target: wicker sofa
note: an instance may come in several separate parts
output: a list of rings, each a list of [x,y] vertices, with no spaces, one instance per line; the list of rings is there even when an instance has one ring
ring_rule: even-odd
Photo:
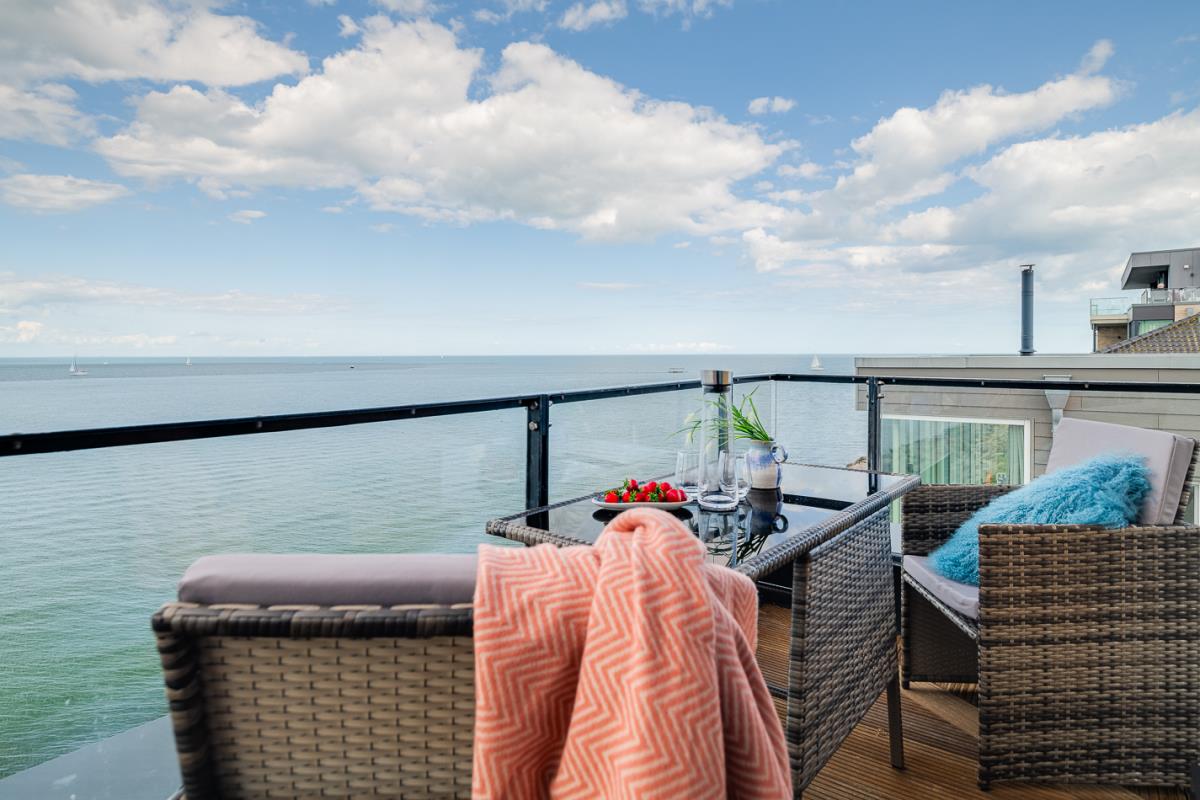
[[[928,555],[976,511],[1013,486],[923,486],[904,499],[902,548],[906,564],[902,586],[903,686],[918,681],[978,683],[980,725],[979,784],[986,789],[992,781],[1017,780],[1186,787],[1200,758],[1200,529],[1183,524],[1196,457],[1193,441],[1186,449],[1184,488],[1170,511],[1174,524],[1149,524],[1115,530],[1073,525],[980,525],[980,577],[976,614],[970,613],[970,597],[948,591],[909,557]],[[1072,436],[1091,436],[1084,449],[1102,447],[1106,431],[1078,425]]]
[[[165,677],[186,800],[226,798],[379,797],[470,797],[474,706],[474,659],[471,598],[475,560],[469,556],[341,556],[224,556],[200,559],[180,585],[180,602],[167,603],[152,619]],[[284,605],[298,594],[317,600],[317,605]]]

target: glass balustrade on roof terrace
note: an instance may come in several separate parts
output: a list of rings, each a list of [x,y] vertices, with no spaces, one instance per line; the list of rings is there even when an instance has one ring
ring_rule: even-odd
[[[697,380],[534,395],[85,431],[0,436],[0,495],[7,528],[0,552],[0,639],[10,643],[0,675],[0,799],[118,797],[128,800],[165,800],[180,786],[177,759],[148,618],[192,560],[214,552],[470,552],[483,540],[485,519],[541,503],[596,491],[620,476],[667,474],[684,437],[673,435],[700,403]],[[937,377],[885,374],[758,374],[739,377],[734,402],[750,394],[795,463],[866,466],[919,475],[925,484],[1020,485],[1045,468],[1053,425],[1040,356],[1026,370],[1040,377],[1004,380],[958,371]],[[818,778],[814,794],[877,792],[880,797],[924,796],[925,782],[945,784],[976,798],[974,762],[954,755],[978,746],[958,728],[941,718],[928,722],[936,771],[914,764],[899,778],[889,772],[863,774],[856,765],[878,762],[885,771],[878,707]],[[1182,383],[1151,381],[1112,383],[1075,365],[1066,414],[1166,429],[1200,430],[1200,393],[1181,364]],[[761,641],[785,654],[790,614],[766,603]],[[915,717],[917,692],[901,699]],[[766,670],[787,669],[768,659]],[[534,465],[549,465],[540,480]]]
[[[1141,305],[1155,305],[1200,302],[1200,287],[1183,287],[1181,288],[1151,289],[1144,289],[1138,297],[1136,304]]]
[[[1092,298],[1090,302],[1090,315],[1092,319],[1109,317],[1114,318],[1118,317],[1126,318],[1131,307],[1130,299],[1123,297],[1110,297],[1108,298]]]

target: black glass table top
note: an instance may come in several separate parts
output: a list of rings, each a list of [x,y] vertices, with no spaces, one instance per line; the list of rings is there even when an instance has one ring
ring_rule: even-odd
[[[672,513],[686,524],[707,545],[710,561],[733,566],[756,554],[763,552],[829,519],[845,509],[867,498],[875,491],[894,489],[912,481],[906,476],[787,463],[782,466],[783,475],[781,491],[752,490],[735,511],[723,512],[702,511],[694,502]],[[586,542],[594,542],[608,523],[621,512],[601,509],[592,503],[592,495],[578,500],[505,518],[505,522],[560,534]]]

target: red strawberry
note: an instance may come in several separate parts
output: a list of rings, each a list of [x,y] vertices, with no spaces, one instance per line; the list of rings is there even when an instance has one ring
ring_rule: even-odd
[[[610,490],[605,494],[604,502],[609,503],[617,503],[619,500],[618,493],[614,490]]]
[[[631,500],[631,496],[629,491],[624,491],[621,495],[620,502],[625,503],[629,503]]]
[[[654,481],[651,481],[644,486],[646,490],[652,493],[658,488],[658,483]]]
[[[630,491],[637,491],[639,487],[638,482],[634,479],[630,478],[627,483],[628,487]]]
[[[672,488],[667,490],[665,497],[666,501],[672,503],[679,502],[682,500],[680,491]]]
[[[672,488],[671,484],[665,481],[659,484],[660,489],[665,492],[669,492]]]
[[[649,502],[649,493],[643,491],[637,495],[637,502]]]

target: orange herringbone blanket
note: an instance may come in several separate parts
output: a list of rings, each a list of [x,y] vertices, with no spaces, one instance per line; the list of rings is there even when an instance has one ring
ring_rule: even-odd
[[[766,685],[755,660],[757,597],[753,581],[727,568],[706,563],[704,546],[678,519],[664,512],[643,508],[626,511],[610,523],[593,547],[480,547],[474,611],[476,709],[472,792],[476,798],[628,798],[632,799],[775,798],[791,797],[791,778],[783,733]]]

